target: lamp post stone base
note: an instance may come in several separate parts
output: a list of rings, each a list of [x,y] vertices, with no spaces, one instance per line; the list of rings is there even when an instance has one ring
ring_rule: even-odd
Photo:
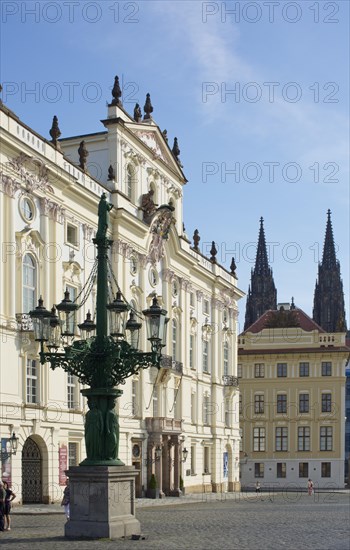
[[[89,538],[93,539],[104,538],[115,539],[141,534],[141,526],[135,515],[135,480],[137,473],[134,467],[130,466],[77,466],[69,469],[66,473],[69,478],[70,486],[70,519],[65,526],[65,537],[75,539]]]

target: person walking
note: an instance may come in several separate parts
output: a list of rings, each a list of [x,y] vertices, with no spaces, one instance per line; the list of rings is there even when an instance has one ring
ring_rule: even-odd
[[[261,486],[259,481],[257,481],[255,486],[256,494],[261,494]]]
[[[64,506],[64,509],[67,520],[71,519],[70,518],[70,493],[69,478],[67,478],[66,481],[66,486],[63,493],[63,498],[60,506]]]
[[[11,521],[10,517],[11,507],[11,503],[16,497],[16,496],[12,491],[9,486],[8,482],[3,482],[3,487],[4,485],[5,492],[4,515],[5,530],[11,530]]]
[[[5,506],[5,502],[6,492],[3,485],[3,483],[0,479],[0,531],[4,531],[4,518]]]
[[[308,495],[311,496],[313,495],[313,483],[311,479],[308,479]]]

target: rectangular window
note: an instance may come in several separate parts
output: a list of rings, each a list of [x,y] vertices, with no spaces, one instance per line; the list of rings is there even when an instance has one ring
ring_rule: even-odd
[[[285,394],[278,394],[277,397],[277,413],[286,413],[287,411],[287,395]]]
[[[191,475],[196,475],[196,448],[195,446],[191,446]]]
[[[287,363],[277,363],[277,377],[287,377]]]
[[[196,393],[191,393],[191,420],[192,424],[195,424],[196,422]]]
[[[298,427],[298,451],[310,451],[310,427]]]
[[[286,478],[286,463],[277,463],[277,478]]]
[[[73,442],[69,442],[68,445],[68,463],[69,467],[74,466],[78,466],[78,443]]]
[[[66,230],[66,240],[67,244],[69,244],[75,247],[77,247],[79,243],[78,242],[78,227],[69,223],[67,223]]]
[[[331,477],[331,463],[329,462],[325,462],[321,463],[321,477],[327,477],[327,478]]]
[[[264,463],[255,463],[254,466],[255,466],[254,471],[255,469],[255,478],[263,478],[264,476]]]
[[[153,407],[153,417],[158,417],[158,387],[156,386],[154,386],[153,393],[152,403]]]
[[[309,394],[307,393],[303,393],[299,395],[299,413],[309,413]]]
[[[225,426],[229,427],[231,425],[230,406],[230,399],[225,399]]]
[[[139,411],[138,410],[138,381],[136,380],[132,380],[132,386],[131,390],[132,394],[131,409],[132,416],[138,416]]]
[[[194,369],[194,335],[190,335],[189,348],[189,365],[191,369]]]
[[[237,367],[237,376],[238,378],[242,378],[242,364],[238,364]]]
[[[208,474],[210,473],[210,451],[209,447],[204,447],[204,468],[203,473]]]
[[[299,376],[302,377],[308,377],[309,375],[309,363],[307,362],[303,362],[299,363]]]
[[[36,361],[31,359],[27,359],[26,374],[27,403],[32,404],[39,404],[38,380],[38,376],[37,367]]]
[[[320,450],[323,451],[332,451],[333,435],[333,428],[329,426],[322,426],[320,429]]]
[[[255,414],[263,414],[264,412],[264,395],[259,394],[254,396],[254,408]]]
[[[288,428],[286,427],[277,427],[275,433],[275,445],[276,451],[287,451],[288,449]]]
[[[68,373],[67,376],[67,403],[68,409],[76,409],[78,408],[78,404],[76,402],[76,378],[72,375]]]
[[[223,373],[226,377],[229,373],[229,352],[228,345],[229,344],[225,343],[223,349]]]
[[[321,367],[322,376],[332,376],[332,363],[330,362],[322,362]]]
[[[193,308],[194,308],[195,304],[195,296],[194,292],[191,292],[190,295],[190,307]]]
[[[300,462],[302,463],[299,463],[299,478],[308,478],[309,476],[309,464],[304,462]]]
[[[208,425],[209,423],[209,397],[208,395],[204,395],[203,400],[203,424]]]
[[[79,320],[79,315],[80,311],[78,310],[75,312],[69,313],[67,317],[67,325],[66,327],[69,332],[72,333],[77,331],[77,326],[74,327],[74,319],[78,324]],[[77,297],[78,295],[78,291],[76,287],[70,285],[66,285],[65,290],[69,291],[69,298],[72,302],[76,302]]]
[[[175,320],[173,320],[172,323],[172,357],[173,361],[176,361],[177,359],[177,324]]]
[[[208,315],[209,315],[209,301],[205,299],[203,301],[203,314]]]
[[[265,428],[259,427],[253,429],[253,450],[256,451],[265,451]]]
[[[255,366],[255,378],[264,378],[265,368],[264,363],[256,363]]]
[[[331,412],[332,408],[332,404],[331,393],[323,393],[322,396],[322,412]]]
[[[205,373],[209,373],[209,344],[207,341],[203,341],[203,355],[202,360],[203,372]]]

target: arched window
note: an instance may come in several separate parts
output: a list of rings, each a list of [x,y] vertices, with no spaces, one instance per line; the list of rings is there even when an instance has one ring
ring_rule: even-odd
[[[25,254],[23,261],[23,282],[22,286],[23,296],[22,302],[23,308],[23,313],[27,313],[35,308],[36,300],[36,276],[37,272],[36,263],[32,256],[29,254]]]

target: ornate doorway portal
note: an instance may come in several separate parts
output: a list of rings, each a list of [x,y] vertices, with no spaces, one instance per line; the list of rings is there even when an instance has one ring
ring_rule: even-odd
[[[38,503],[42,503],[42,456],[39,447],[32,438],[28,438],[23,446],[22,457],[22,492],[23,504]]]

